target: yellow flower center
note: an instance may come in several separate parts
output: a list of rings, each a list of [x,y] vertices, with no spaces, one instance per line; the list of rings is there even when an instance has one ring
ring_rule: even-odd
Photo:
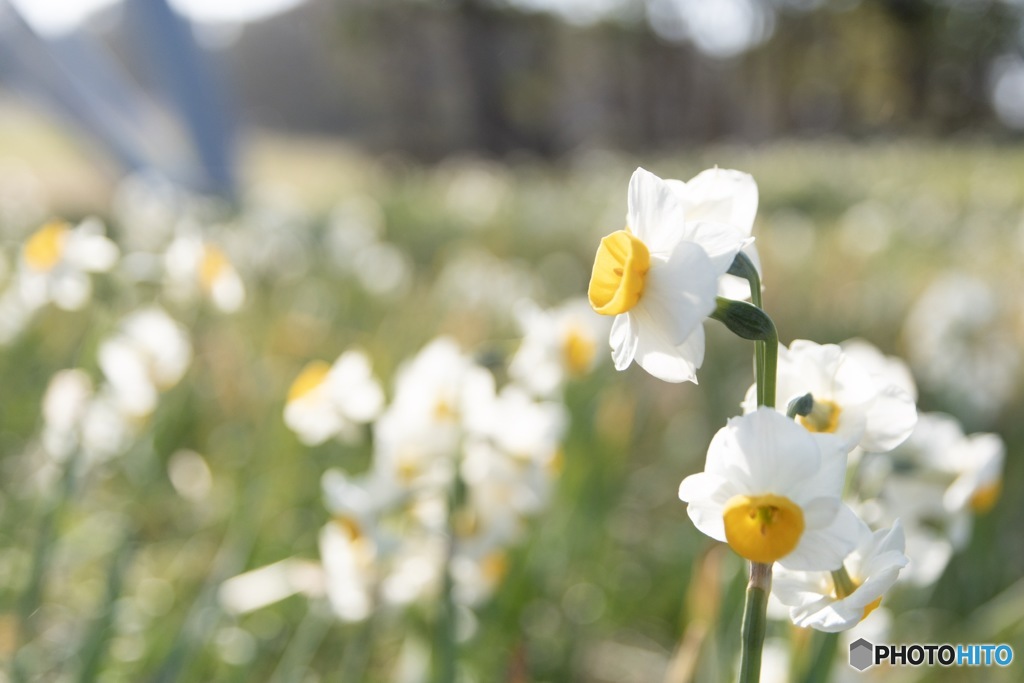
[[[203,249],[203,256],[200,264],[199,273],[200,283],[206,292],[210,292],[218,278],[230,269],[231,265],[225,254],[217,246],[205,245]]]
[[[288,392],[287,401],[291,402],[301,398],[307,395],[322,384],[330,370],[330,366],[327,362],[320,360],[308,363],[292,384]]]
[[[434,404],[433,415],[434,419],[438,422],[449,422],[456,421],[459,415],[457,408],[443,396],[439,396]]]
[[[813,407],[810,414],[806,416],[798,416],[799,422],[809,431],[817,433],[835,433],[838,427],[841,408],[835,403],[828,400],[814,399]]]
[[[349,539],[349,540],[354,541],[361,538],[363,535],[361,527],[355,519],[340,514],[332,519],[338,528],[342,530]]]
[[[63,255],[66,239],[71,228],[64,222],[54,221],[45,225],[29,237],[24,246],[23,255],[26,264],[36,271],[47,272],[53,269],[60,261]]]
[[[646,275],[650,268],[650,254],[647,246],[627,229],[614,232],[602,239],[596,256],[588,292],[589,301],[596,312],[605,315],[615,315],[629,311],[638,303],[643,293]]]
[[[723,513],[726,538],[731,548],[741,556],[753,562],[770,563],[786,556],[795,549],[804,530],[804,518],[801,508],[786,497],[769,494],[754,496],[734,495],[727,503]]]
[[[969,501],[969,505],[974,512],[978,514],[982,514],[987,512],[992,509],[1000,497],[1002,486],[998,480],[983,486],[979,487],[971,497]]]
[[[576,326],[572,326],[563,340],[563,358],[571,375],[582,375],[591,366],[596,350],[596,345],[593,339],[584,333]]]

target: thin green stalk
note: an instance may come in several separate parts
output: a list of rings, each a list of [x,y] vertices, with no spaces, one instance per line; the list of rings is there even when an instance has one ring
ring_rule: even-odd
[[[313,601],[291,638],[269,680],[269,683],[282,683],[301,679],[307,666],[321,645],[332,623],[332,617],[326,613],[325,607]],[[350,678],[347,671],[342,680],[360,680],[359,676]]]
[[[463,509],[466,495],[465,483],[459,475],[459,461],[456,457],[455,468],[450,496],[447,530],[448,538],[443,573],[443,579],[438,616],[436,624],[434,662],[436,683],[455,683],[458,654],[456,639],[456,612],[453,593],[454,589],[454,581],[452,575],[452,563],[456,551],[457,519]]]
[[[763,312],[760,278],[752,262],[744,254],[738,253],[729,272],[746,279],[750,285],[752,305],[720,299],[713,315],[740,336],[755,341],[755,365],[757,405],[775,408],[776,396],[778,352],[778,335],[773,320]],[[767,620],[766,612],[772,577],[772,564],[750,563],[750,578],[747,589],[741,631],[741,660],[739,676],[739,683],[758,683],[760,676],[762,652]]]
[[[741,632],[742,645],[739,678],[739,683],[759,683],[760,677],[762,651],[767,622],[766,609],[771,587],[772,573],[772,565],[752,562],[750,566],[750,576],[747,588]]]
[[[803,674],[799,679],[800,683],[817,683],[828,680],[837,650],[839,633],[825,633],[818,631],[814,631],[811,647],[811,658]]]
[[[756,268],[750,260],[743,252],[739,252],[734,259],[733,263],[728,272],[733,275],[743,278],[748,282],[751,294],[751,300],[754,306],[763,310],[763,305],[760,276]],[[765,372],[765,341],[755,341],[755,372],[757,379],[756,389],[758,405],[766,405],[763,380]]]
[[[32,640],[35,632],[33,621],[33,616],[41,605],[53,550],[57,540],[56,530],[63,512],[74,496],[77,484],[79,465],[79,452],[76,448],[65,460],[59,487],[44,503],[44,507],[36,536],[36,541],[33,553],[29,583],[19,601],[18,617],[19,621],[18,638],[18,649]],[[23,667],[24,663],[14,654],[11,670],[11,680],[16,683],[26,680],[27,674]]]

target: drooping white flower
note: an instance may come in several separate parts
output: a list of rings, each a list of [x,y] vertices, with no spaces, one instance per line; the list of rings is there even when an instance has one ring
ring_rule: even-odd
[[[597,361],[600,342],[608,333],[607,319],[595,314],[587,302],[581,299],[568,301],[554,309],[543,310],[527,299],[517,308],[517,317],[523,333],[523,341],[509,364],[509,375],[536,396],[551,396],[557,393],[569,378],[578,377],[588,372]]]
[[[665,180],[673,189],[685,213],[687,222],[706,222],[733,226],[743,238],[751,238],[759,200],[757,184],[751,175],[736,170],[716,168],[702,171],[688,182],[676,180]],[[719,295],[731,299],[749,299],[751,295],[749,283],[746,279],[727,274],[719,279]],[[751,240],[742,250],[760,274],[761,270],[759,256],[755,245]]]
[[[615,368],[624,371],[634,360],[650,374],[669,382],[696,381],[696,371],[703,362],[704,346],[703,319],[714,310],[719,279],[729,269],[736,254],[748,241],[736,227],[727,224],[688,219],[684,204],[680,199],[681,189],[638,167],[631,178],[628,195],[627,227],[603,238],[595,259],[588,295],[592,307],[601,315],[615,315],[610,337]]]
[[[304,444],[311,446],[320,444],[334,437],[352,441],[358,434],[357,425],[370,422],[380,414],[384,403],[383,389],[373,376],[369,359],[363,351],[350,350],[343,353],[331,366],[321,360],[308,363],[291,385],[284,411],[284,420]]]
[[[858,445],[866,451],[881,452],[894,448],[909,436],[916,422],[917,414],[913,395],[906,390],[906,371],[895,361],[891,364],[878,363],[865,367],[846,354],[840,346],[832,344],[821,345],[807,340],[795,340],[788,349],[780,344],[778,362],[776,406],[784,413],[791,401],[810,392],[814,398],[814,408],[810,415],[797,417],[798,422],[812,432],[834,434],[848,451]],[[743,406],[746,413],[756,409],[756,385],[748,390]],[[854,348],[859,357],[868,357],[864,347],[867,342],[859,342]]]
[[[771,408],[762,407],[754,412],[731,420],[713,438],[708,451],[705,471],[686,477],[680,486],[679,497],[688,504],[687,512],[699,530],[717,540],[729,543],[733,550],[750,561],[764,563],[779,562],[782,566],[799,570],[836,570],[857,542],[857,519],[840,500],[846,466],[846,452],[836,449],[836,442],[814,435]]]
[[[866,524],[860,521],[857,546],[843,562],[850,583],[845,585],[828,572],[791,571],[781,567],[774,573],[772,591],[782,603],[790,607],[790,617],[797,626],[808,627],[827,632],[839,632],[853,627],[880,605],[883,596],[896,581],[901,569],[910,562],[904,553],[905,541],[902,527],[898,520],[892,528],[872,532]]]
[[[49,222],[27,238],[22,248],[17,284],[21,299],[32,310],[51,302],[64,310],[80,310],[91,297],[92,288],[89,273],[109,271],[118,259],[119,251],[116,245],[104,235],[104,225],[97,219],[88,219],[74,227],[62,221]]]

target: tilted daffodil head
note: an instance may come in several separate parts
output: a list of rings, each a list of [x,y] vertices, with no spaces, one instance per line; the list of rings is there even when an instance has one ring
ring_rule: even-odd
[[[631,177],[628,193],[627,225],[602,239],[596,255],[588,295],[591,306],[600,314],[614,316],[610,339],[615,367],[622,371],[634,361],[654,376],[669,382],[696,381],[696,371],[703,362],[704,346],[703,319],[714,310],[720,277],[726,273],[737,253],[749,242],[749,238],[733,225],[707,220],[688,220],[684,200],[684,183],[666,181],[639,167]],[[701,199],[694,194],[691,203],[697,206]]]

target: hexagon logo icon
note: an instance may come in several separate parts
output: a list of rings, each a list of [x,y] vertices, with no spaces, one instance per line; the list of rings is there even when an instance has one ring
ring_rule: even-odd
[[[849,659],[850,665],[860,671],[863,671],[873,665],[873,654],[874,646],[868,641],[863,638],[861,638],[850,644],[850,652]]]

